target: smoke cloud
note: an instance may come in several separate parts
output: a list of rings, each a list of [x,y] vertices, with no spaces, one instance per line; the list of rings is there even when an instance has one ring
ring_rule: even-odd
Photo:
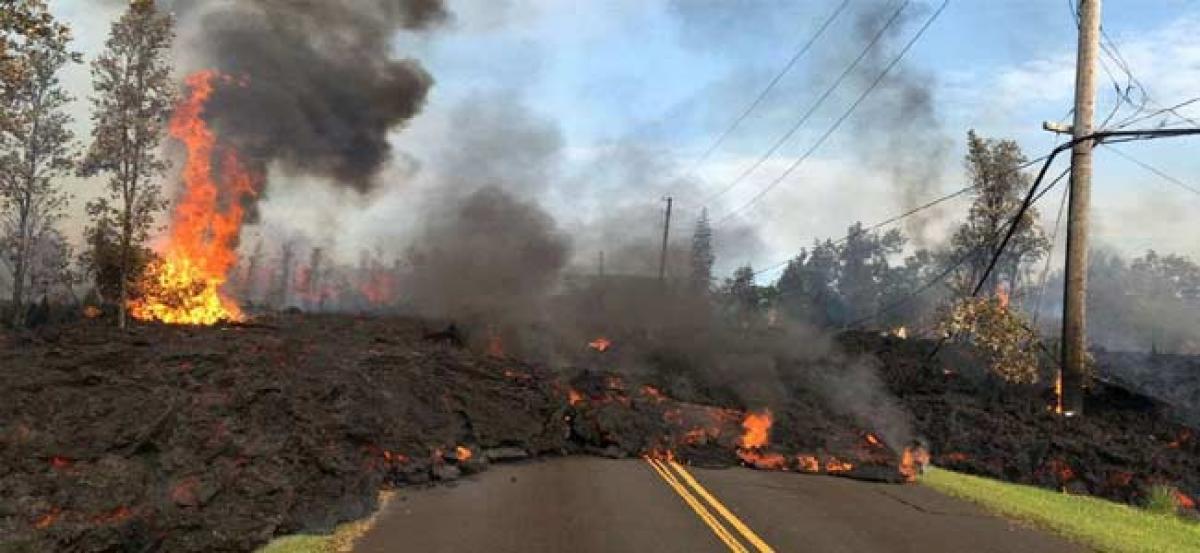
[[[243,86],[223,86],[207,109],[207,116],[223,138],[263,168],[276,163],[285,170],[327,178],[363,193],[373,189],[375,176],[391,155],[387,134],[418,113],[434,80],[416,60],[394,58],[390,42],[398,31],[428,29],[449,17],[441,0],[329,0],[298,2],[281,0],[202,0],[173,3],[180,22],[181,52],[188,53],[183,65],[188,69],[214,67],[244,82]]]
[[[906,209],[914,208],[928,201],[939,193],[939,185],[951,145],[937,108],[934,76],[902,61],[892,68],[852,118],[855,138],[854,150],[870,167],[890,177],[897,203]],[[853,77],[855,91],[869,87],[896,57],[929,12],[928,7],[905,10],[858,67]],[[896,6],[883,2],[874,2],[858,14],[854,27],[855,50],[868,43],[884,26],[894,12]],[[927,227],[938,215],[935,210],[927,210],[904,220],[906,234],[918,246],[928,245]],[[836,60],[837,70],[844,66],[844,60]]]

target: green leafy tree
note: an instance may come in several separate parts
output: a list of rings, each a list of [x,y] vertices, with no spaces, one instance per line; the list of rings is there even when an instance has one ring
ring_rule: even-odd
[[[139,275],[138,255],[146,241],[156,213],[165,207],[160,179],[167,166],[160,156],[160,146],[165,130],[165,124],[176,98],[168,54],[174,37],[174,21],[170,15],[160,11],[152,0],[133,0],[128,9],[113,25],[103,53],[92,64],[94,86],[92,142],[81,171],[86,176],[103,174],[108,176],[108,196],[88,206],[93,218],[92,237],[100,237],[116,231],[118,253],[118,324],[124,329],[127,320],[126,309],[132,286]],[[97,275],[104,271],[93,267]]]
[[[70,36],[68,28],[56,23],[40,2],[19,2],[14,4],[25,22],[33,22],[23,36],[15,37],[6,32],[3,42],[4,70],[4,113],[0,130],[0,245],[12,269],[11,325],[24,326],[25,306],[32,273],[41,268],[33,265],[47,252],[51,250],[58,235],[54,228],[70,198],[60,185],[60,179],[71,172],[76,156],[65,106],[73,99],[63,90],[58,74],[69,63],[78,62],[78,55],[68,51]],[[19,23],[10,12],[3,17],[5,26]]]
[[[967,171],[974,190],[974,199],[966,220],[952,235],[949,259],[968,258],[962,269],[955,272],[951,281],[960,296],[967,295],[982,277],[993,257],[997,254],[1001,242],[1031,183],[1029,176],[1019,169],[1027,160],[1015,141],[980,138],[973,130],[968,132],[968,152],[965,159]],[[990,289],[1003,282],[1013,294],[1020,290],[1025,269],[1043,257],[1050,246],[1038,223],[1039,214],[1031,207],[1022,216],[1012,237],[985,286]]]

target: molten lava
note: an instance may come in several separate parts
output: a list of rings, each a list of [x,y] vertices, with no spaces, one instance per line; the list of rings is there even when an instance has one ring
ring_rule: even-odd
[[[141,283],[141,297],[129,301],[131,315],[140,320],[155,320],[171,324],[211,325],[223,321],[243,320],[244,316],[235,301],[221,292],[230,271],[237,262],[236,247],[245,213],[244,203],[255,196],[261,178],[245,168],[236,150],[219,142],[216,135],[203,118],[205,109],[219,82],[232,83],[231,79],[211,70],[194,73],[184,80],[190,94],[176,109],[169,126],[170,135],[186,147],[186,159],[182,176],[183,191],[172,212],[168,240],[160,253],[161,258],[151,263]]]
[[[473,454],[470,449],[462,446],[457,446],[455,450],[455,454],[458,462],[465,462],[472,458]]]
[[[747,464],[758,469],[771,470],[781,470],[786,468],[787,464],[786,458],[782,454],[764,452],[763,450],[769,443],[769,432],[773,423],[771,411],[764,409],[761,413],[747,412],[742,424],[744,432],[739,441],[738,457]]]
[[[912,482],[916,481],[918,475],[924,471],[925,467],[929,464],[930,460],[928,452],[924,448],[918,447],[910,447],[903,450],[899,469],[901,474],[907,482]]]
[[[604,337],[599,337],[587,344],[592,349],[599,352],[605,352],[611,347],[612,343],[611,341]]]

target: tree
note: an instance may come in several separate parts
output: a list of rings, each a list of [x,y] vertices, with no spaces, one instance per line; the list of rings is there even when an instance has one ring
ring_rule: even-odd
[[[712,242],[713,234],[707,211],[707,209],[703,209],[695,227],[692,239],[691,258],[691,283],[694,290],[704,293],[708,292],[713,280],[713,268],[715,261]]]
[[[3,232],[1,246],[12,268],[12,325],[23,326],[30,273],[36,255],[48,251],[57,235],[54,226],[70,198],[56,181],[70,172],[75,162],[72,133],[67,127],[71,119],[63,109],[72,99],[62,88],[58,74],[67,63],[78,62],[78,55],[68,51],[70,33],[66,27],[56,24],[40,2],[20,2],[26,16],[40,23],[18,41],[6,34],[2,44],[5,63],[3,123],[0,127],[0,228]]]
[[[750,265],[744,265],[735,270],[732,278],[727,279],[722,291],[725,298],[726,305],[737,326],[744,328],[749,327],[756,322],[761,309],[761,291],[754,281],[755,273]]]
[[[94,85],[92,142],[81,171],[84,176],[107,174],[109,196],[88,206],[93,218],[93,232],[102,228],[115,230],[117,237],[118,273],[118,324],[124,329],[131,285],[138,275],[136,260],[147,238],[156,213],[165,207],[159,178],[167,168],[158,151],[165,130],[164,124],[175,102],[175,90],[170,77],[169,50],[174,37],[174,18],[157,10],[153,0],[133,0],[128,9],[113,25],[104,51],[93,63],[92,70]]]
[[[968,258],[962,270],[957,271],[952,282],[960,295],[966,295],[979,281],[993,257],[997,254],[1001,242],[1031,183],[1028,175],[1019,169],[1027,160],[1014,140],[981,139],[973,130],[968,132],[968,152],[965,159],[968,173],[974,189],[974,199],[966,221],[957,229],[952,238],[952,259]],[[1007,247],[985,285],[989,289],[1001,283],[1007,284],[1010,294],[1018,291],[1024,268],[1042,258],[1048,250],[1049,243],[1038,224],[1038,212],[1031,207],[1023,215]]]

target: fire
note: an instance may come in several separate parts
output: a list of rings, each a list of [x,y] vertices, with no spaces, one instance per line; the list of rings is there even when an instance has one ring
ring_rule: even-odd
[[[654,387],[649,385],[643,385],[642,390],[643,394],[651,398],[656,402],[662,402],[666,400],[665,395],[661,391]]]
[[[773,423],[771,413],[767,408],[760,413],[748,412],[742,424],[743,428],[745,432],[741,438],[740,442],[741,448],[752,449],[765,447],[769,442],[769,431]]]
[[[815,456],[807,455],[798,455],[796,458],[797,464],[800,471],[810,473],[816,473],[820,471],[820,462]]]
[[[1056,414],[1063,414],[1063,377],[1061,369],[1057,373],[1054,386],[1055,403],[1054,410]]]
[[[106,525],[116,524],[124,521],[132,516],[132,510],[125,506],[120,506],[108,512],[93,517],[92,521],[97,524]]]
[[[582,394],[578,391],[574,389],[568,389],[568,401],[571,406],[577,405],[583,402],[584,398]]]
[[[761,413],[747,412],[743,420],[742,425],[744,432],[739,441],[738,455],[745,463],[756,468],[767,470],[780,470],[786,468],[786,460],[783,455],[776,453],[767,453],[762,451],[769,443],[769,432],[773,423],[771,411],[764,408]]]
[[[1172,491],[1176,505],[1182,509],[1196,509],[1196,502],[1190,497],[1177,489],[1173,489]]]
[[[605,352],[611,347],[612,343],[610,340],[604,337],[599,337],[587,344],[592,349],[599,352]]]
[[[245,168],[236,150],[218,143],[218,139],[202,116],[218,82],[233,82],[230,78],[210,70],[194,73],[185,79],[190,94],[177,108],[169,126],[170,135],[186,147],[187,155],[182,176],[183,192],[173,210],[168,238],[160,259],[150,264],[142,284],[142,297],[129,302],[130,313],[139,320],[155,320],[171,324],[211,325],[224,320],[243,320],[244,316],[236,302],[221,292],[237,259],[235,248],[243,222],[245,201],[255,196],[260,178]]]
[[[907,334],[908,334],[906,326],[900,326],[895,329],[892,334],[896,337],[902,339],[907,339]]]
[[[467,461],[472,458],[473,454],[470,449],[462,446],[457,446],[455,450],[456,457],[459,463]]]
[[[877,446],[881,446],[881,442],[875,435],[868,433],[865,438],[869,445],[879,447]]]
[[[1005,310],[1009,307],[1010,297],[1007,287],[1002,284],[997,284],[995,294],[996,299],[1001,310]]]
[[[849,471],[853,470],[853,464],[839,460],[835,457],[829,457],[826,461],[825,468],[826,472],[833,473],[849,472]]]
[[[49,511],[38,518],[34,523],[34,527],[38,529],[44,529],[49,527],[57,521],[61,514],[62,510],[58,507],[54,507]]]
[[[928,452],[924,448],[918,447],[908,447],[903,450],[899,470],[907,482],[913,482],[924,469],[930,460]]]

